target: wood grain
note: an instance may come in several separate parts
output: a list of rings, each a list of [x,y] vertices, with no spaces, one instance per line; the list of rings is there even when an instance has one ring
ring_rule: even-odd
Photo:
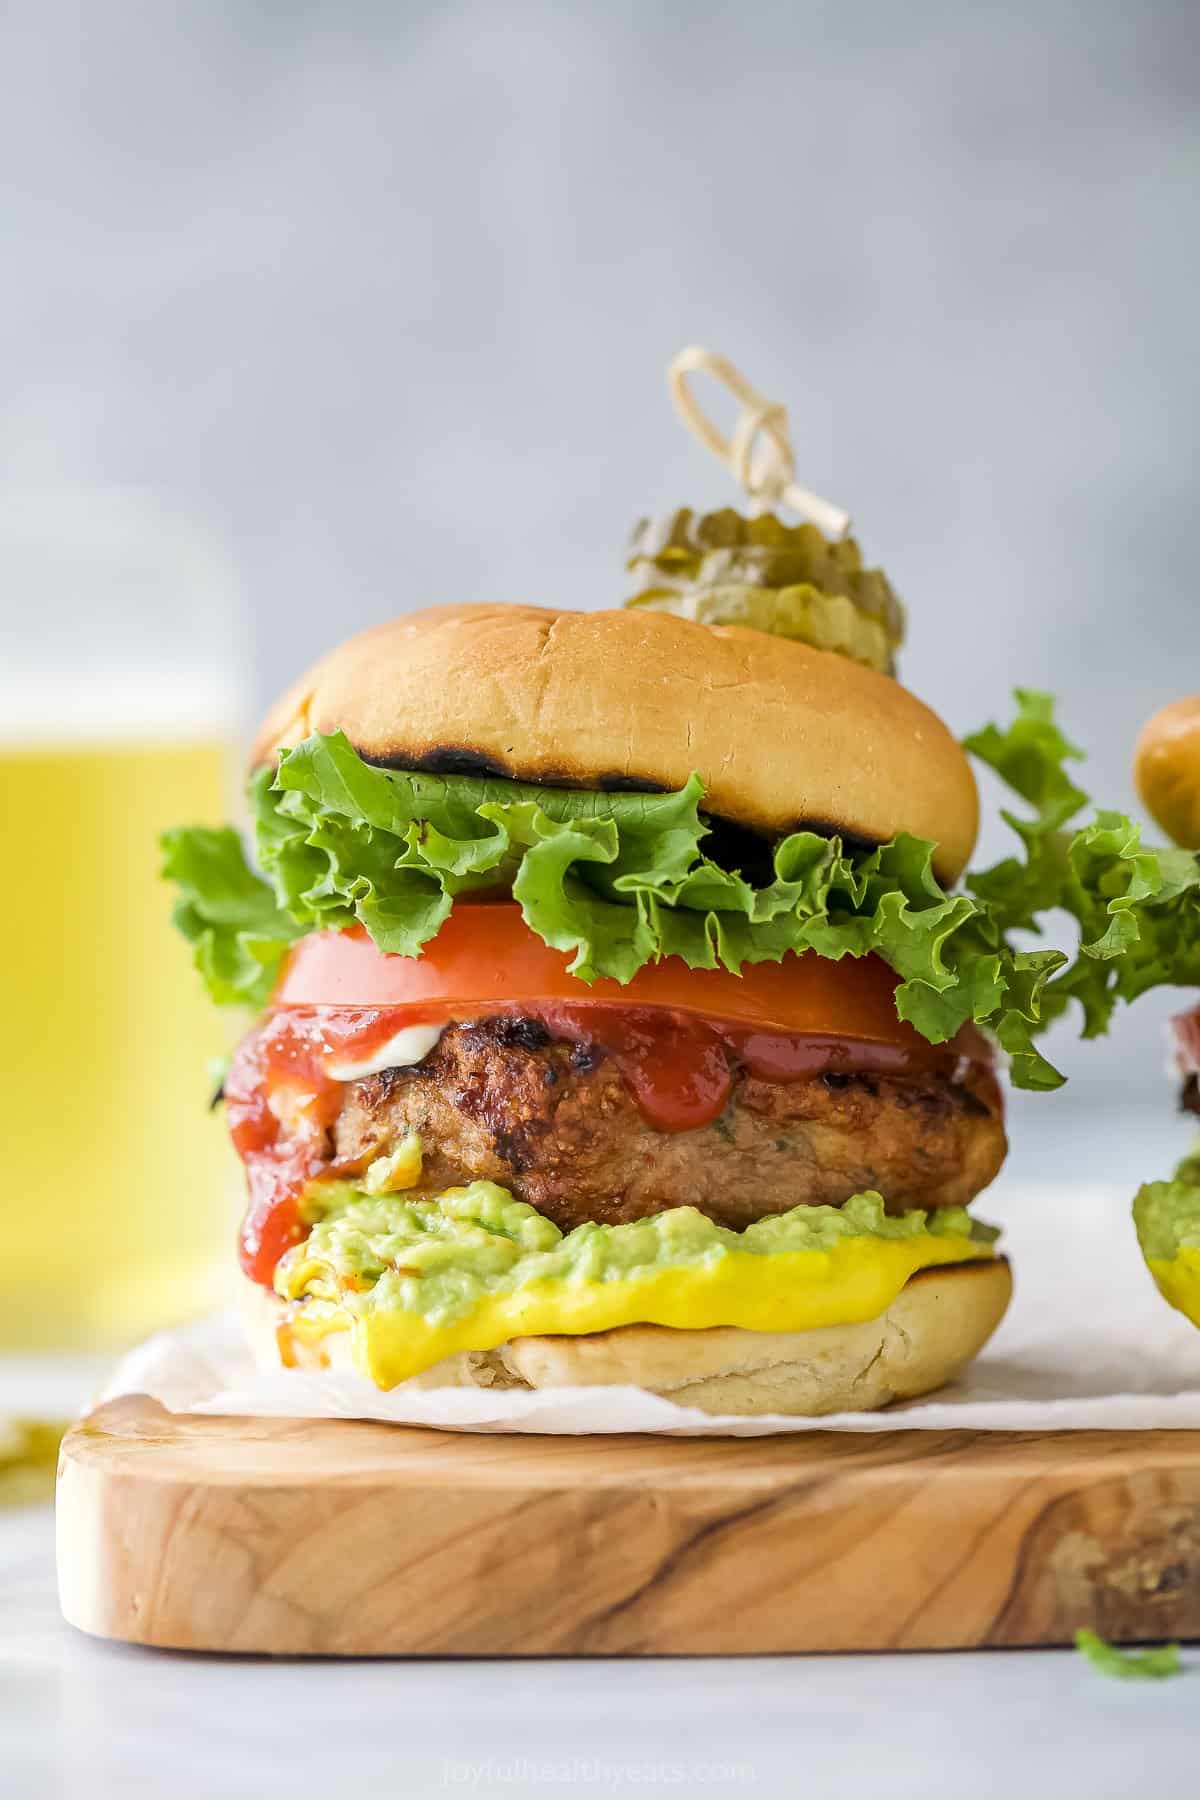
[[[1200,1432],[815,1434],[756,1439],[563,1438],[455,1435],[378,1424],[174,1416],[143,1396],[107,1403],[68,1435],[61,1454],[58,1508],[60,1593],[67,1620],[98,1636],[184,1649],[324,1655],[587,1655],[718,1654],[1062,1644],[1083,1624],[1117,1641],[1200,1637]]]

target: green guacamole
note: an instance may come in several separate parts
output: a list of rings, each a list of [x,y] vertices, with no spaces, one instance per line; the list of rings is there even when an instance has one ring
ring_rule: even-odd
[[[1182,1248],[1200,1248],[1200,1159],[1193,1156],[1180,1165],[1173,1179],[1143,1185],[1136,1195],[1133,1205],[1133,1216],[1143,1255],[1149,1260],[1171,1261]]]
[[[735,1253],[767,1258],[783,1253],[827,1250],[845,1238],[911,1239],[923,1233],[989,1244],[999,1232],[972,1220],[962,1207],[888,1215],[879,1193],[856,1194],[842,1206],[803,1206],[759,1221],[739,1232],[718,1226],[693,1207],[678,1207],[647,1219],[613,1226],[587,1222],[564,1235],[551,1221],[495,1184],[476,1182],[429,1200],[394,1195],[370,1197],[349,1184],[315,1183],[308,1191],[307,1210],[315,1222],[309,1238],[284,1256],[276,1273],[276,1290],[286,1298],[339,1299],[352,1306],[369,1293],[373,1307],[419,1315],[435,1326],[466,1317],[485,1299],[539,1282],[612,1282],[665,1269],[709,1265]]]

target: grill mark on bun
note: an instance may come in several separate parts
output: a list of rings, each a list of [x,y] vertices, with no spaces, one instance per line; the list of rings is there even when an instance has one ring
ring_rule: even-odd
[[[503,780],[521,784],[580,791],[662,794],[670,791],[664,784],[648,777],[614,772],[585,781],[564,770],[540,769],[535,773],[524,773],[497,758],[461,745],[439,745],[422,752],[398,751],[384,755],[370,752],[357,745],[352,745],[360,759],[372,766],[394,771]]]
[[[534,775],[524,775],[501,764],[498,759],[463,746],[441,745],[421,753],[372,754],[355,745],[356,753],[369,765],[392,771],[464,777],[583,792],[664,794],[670,790],[650,778],[613,772],[586,783],[562,771],[540,770]],[[701,813],[708,832],[701,842],[701,853],[725,871],[742,875],[753,886],[767,886],[774,878],[773,847],[791,832],[810,832],[826,838],[838,837],[847,853],[867,854],[878,847],[877,841],[844,828],[830,819],[799,818],[785,831],[770,835],[722,816]]]
[[[355,746],[356,752],[363,761],[373,766],[398,772],[426,773],[441,776],[457,776],[485,779],[512,779],[510,771],[494,758],[463,746],[435,746],[422,754],[405,754],[373,755]]]
[[[663,784],[646,778],[631,776],[620,773],[612,773],[599,776],[596,785],[600,792],[661,794],[669,791]]]

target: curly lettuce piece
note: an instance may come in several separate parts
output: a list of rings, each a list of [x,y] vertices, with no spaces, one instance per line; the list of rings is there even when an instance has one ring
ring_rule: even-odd
[[[933,872],[934,844],[903,834],[874,850],[802,829],[775,844],[768,878],[755,882],[707,856],[702,784],[695,775],[675,794],[607,793],[383,769],[364,762],[340,733],[310,736],[252,779],[249,792],[262,878],[253,873],[233,832],[181,831],[166,836],[166,872],[181,888],[176,916],[215,999],[263,1004],[286,947],[306,931],[362,925],[385,953],[416,956],[436,934],[458,896],[489,889],[511,890],[531,931],[570,957],[569,969],[585,983],[607,977],[626,984],[648,962],[675,955],[694,968],[731,970],[809,950],[831,960],[876,954],[898,974],[897,1013],[931,1042],[946,1042],[968,1021],[987,1029],[1009,1055],[1015,1086],[1048,1089],[1064,1079],[1037,1048],[1044,1028],[1078,1000],[1086,1037],[1105,1031],[1115,1005],[1162,983],[1200,983],[1200,857],[1141,845],[1138,828],[1115,812],[1073,825],[1086,800],[1067,770],[1080,753],[1060,734],[1047,696],[1019,692],[1017,716],[1004,731],[992,725],[966,742],[1033,811],[1004,814],[1019,839],[1020,853],[967,876],[966,892],[947,893]],[[1075,923],[1076,942],[1070,947],[1025,945],[1018,934],[1040,932],[1045,915],[1065,912]]]
[[[932,1042],[946,1041],[970,1019],[994,1028],[1029,1085],[1055,1085],[1061,1079],[1032,1049],[1043,982],[1065,960],[1060,952],[1011,952],[969,895],[947,895],[932,872],[933,845],[905,835],[871,852],[805,830],[791,834],[774,847],[771,881],[758,887],[703,855],[702,786],[696,777],[674,795],[603,794],[383,770],[363,763],[340,734],[312,738],[283,755],[273,789],[260,785],[259,857],[284,910],[310,929],[361,923],[383,951],[413,956],[436,934],[454,898],[473,889],[509,885],[529,925],[546,943],[571,955],[570,971],[586,983],[603,976],[627,983],[640,967],[663,956],[678,955],[691,967],[731,969],[809,949],[831,959],[877,953],[902,977],[897,1010]]]
[[[162,838],[162,875],[179,889],[172,917],[177,928],[193,947],[193,962],[217,1005],[238,1005],[258,1009],[266,1004],[286,948],[303,932],[303,926],[277,904],[272,887],[249,866],[241,839],[231,828],[183,827],[167,831]]]
[[[1179,1645],[1173,1642],[1157,1647],[1138,1650],[1124,1650],[1109,1643],[1092,1630],[1081,1628],[1075,1632],[1075,1647],[1098,1672],[1110,1678],[1123,1679],[1164,1679],[1183,1673]]]
[[[1083,1013],[1083,1037],[1104,1035],[1118,1001],[1130,1002],[1156,986],[1200,984],[1200,858],[1192,852],[1142,845],[1140,828],[1118,812],[1098,811],[1090,824],[1067,831],[1087,800],[1070,779],[1066,765],[1083,757],[1056,727],[1050,696],[1018,689],[1018,716],[1004,732],[993,726],[965,739],[963,744],[1036,810],[1032,818],[1001,814],[1020,838],[1024,853],[966,877],[966,886],[985,908],[992,929],[1002,937],[1015,930],[1040,932],[1042,915],[1059,910],[1070,915],[1078,927],[1078,949],[1049,974],[1041,996],[1041,1024],[1050,1024],[1077,1000]]]
[[[697,810],[704,791],[697,777],[670,794],[611,794],[460,777],[440,777],[379,769],[364,763],[340,733],[313,737],[282,756],[276,782],[276,815],[259,834],[259,856],[282,905],[311,928],[361,923],[384,952],[415,956],[436,933],[456,896],[510,886],[529,925],[548,945],[572,953],[571,971],[587,982],[603,975],[624,982],[661,951],[642,913],[625,900],[621,883],[670,883],[696,866],[706,827]]]

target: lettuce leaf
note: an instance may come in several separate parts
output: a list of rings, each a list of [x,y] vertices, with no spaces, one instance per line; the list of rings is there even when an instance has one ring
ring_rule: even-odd
[[[278,906],[271,886],[249,867],[240,837],[230,828],[172,828],[162,836],[162,875],[180,890],[172,914],[175,925],[193,946],[193,960],[213,1000],[220,1005],[243,1005],[259,1008],[267,1001],[285,950],[305,929]]]
[[[1010,1056],[1014,1085],[1050,1089],[1063,1080],[1036,1048],[1039,1034],[1076,999],[1089,1037],[1105,1029],[1115,1005],[1165,981],[1200,982],[1200,861],[1189,853],[1145,848],[1133,823],[1113,812],[1071,828],[1086,799],[1067,772],[1080,753],[1060,734],[1047,696],[1021,692],[1016,717],[1004,731],[992,725],[966,742],[1033,812],[1003,814],[1019,839],[1019,853],[967,878],[966,891],[948,894],[933,873],[933,844],[903,834],[873,851],[800,830],[775,844],[769,877],[756,883],[708,857],[700,780],[669,794],[601,793],[388,770],[364,763],[340,733],[312,736],[252,778],[249,797],[263,879],[252,872],[232,831],[168,833],[166,872],[182,890],[177,916],[214,998],[264,1004],[288,943],[309,930],[362,924],[384,952],[416,956],[442,925],[456,897],[486,888],[510,887],[531,929],[570,958],[569,969],[585,983],[604,976],[625,983],[650,960],[677,955],[693,968],[738,968],[808,949],[833,960],[876,953],[900,975],[896,1010],[931,1042],[947,1041],[970,1019],[990,1030]],[[1066,913],[1075,925],[1072,949],[1023,945],[1012,934],[1039,933],[1047,913]]]
[[[1190,851],[1142,845],[1140,828],[1118,812],[1100,810],[1089,824],[1072,831],[1065,829],[1086,803],[1086,797],[1070,780],[1065,765],[1083,755],[1058,732],[1049,696],[1018,690],[1018,716],[1004,733],[992,726],[964,740],[966,748],[995,770],[1018,795],[1036,808],[1033,818],[1020,818],[1006,810],[1001,814],[1020,839],[1024,853],[967,878],[967,887],[985,906],[991,925],[1004,939],[1013,930],[1040,932],[1044,913],[1065,911],[1077,924],[1077,952],[1052,971],[1040,999],[1041,1025],[1050,1024],[1077,1000],[1083,1013],[1083,1037],[1104,1035],[1118,1001],[1130,1002],[1154,987],[1200,984],[1200,858]]]
[[[1160,1679],[1169,1678],[1183,1672],[1178,1643],[1173,1642],[1147,1649],[1123,1650],[1109,1643],[1093,1631],[1081,1627],[1075,1634],[1075,1647],[1100,1674],[1117,1679]]]

